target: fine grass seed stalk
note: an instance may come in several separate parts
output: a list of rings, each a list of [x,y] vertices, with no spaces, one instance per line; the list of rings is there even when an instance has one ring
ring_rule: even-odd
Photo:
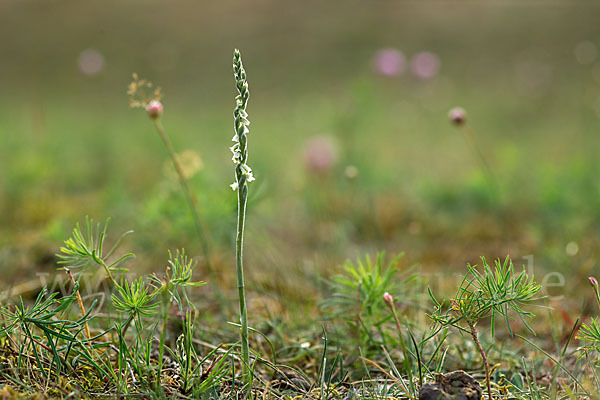
[[[237,190],[238,198],[238,214],[236,244],[236,266],[238,290],[240,310],[241,338],[242,375],[244,383],[250,383],[250,368],[247,315],[243,269],[243,242],[246,207],[248,192],[248,183],[254,180],[251,168],[247,164],[248,155],[247,146],[247,138],[249,121],[246,110],[249,94],[248,85],[246,79],[246,75],[239,50],[235,48],[233,59],[233,69],[236,87],[238,94],[235,99],[236,105],[234,112],[234,125],[235,133],[233,137],[234,145],[230,148],[233,154],[232,160],[235,165],[235,181],[231,186],[233,190]]]

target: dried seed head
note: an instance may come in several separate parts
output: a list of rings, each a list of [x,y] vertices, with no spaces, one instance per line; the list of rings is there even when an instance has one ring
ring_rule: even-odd
[[[463,125],[466,121],[466,112],[463,108],[459,107],[455,107],[449,111],[448,116],[452,123],[458,126]]]
[[[163,112],[163,106],[161,102],[156,100],[152,100],[146,107],[146,111],[148,115],[151,119],[156,119],[160,118]]]

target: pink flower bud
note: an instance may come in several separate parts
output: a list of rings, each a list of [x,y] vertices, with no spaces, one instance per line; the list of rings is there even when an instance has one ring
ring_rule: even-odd
[[[146,106],[146,110],[148,115],[151,119],[157,119],[161,117],[163,110],[163,106],[161,102],[159,101],[153,100]]]
[[[592,287],[598,287],[599,284],[596,278],[590,276],[589,279],[588,277],[590,283]]]
[[[463,125],[466,121],[466,113],[464,109],[460,107],[455,107],[449,111],[448,116],[452,123],[458,126]]]
[[[387,292],[385,292],[383,296],[383,299],[386,304],[391,307],[395,306],[394,305],[394,299],[392,295]]]

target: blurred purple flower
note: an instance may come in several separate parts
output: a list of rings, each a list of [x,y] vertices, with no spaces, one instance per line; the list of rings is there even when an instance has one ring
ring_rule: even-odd
[[[78,58],[78,66],[81,73],[87,76],[91,77],[97,75],[103,71],[105,65],[105,61],[103,56],[98,50],[92,49],[86,49],[81,52]]]
[[[402,52],[393,48],[385,48],[387,49],[382,49],[377,52],[374,58],[374,68],[377,73],[383,76],[394,77],[403,74],[406,69],[406,58]]]
[[[426,51],[418,53],[412,57],[411,62],[411,68],[412,74],[416,77],[420,79],[430,79],[434,77],[438,74],[440,67],[440,61],[437,55],[431,52]]]
[[[307,170],[314,173],[321,174],[325,173],[332,168],[337,160],[339,151],[338,146],[334,139],[328,136],[315,136],[307,140],[304,151],[304,163]]]

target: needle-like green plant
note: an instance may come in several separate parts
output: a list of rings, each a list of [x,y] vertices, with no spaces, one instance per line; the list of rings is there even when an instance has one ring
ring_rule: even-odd
[[[248,183],[254,180],[251,168],[247,164],[248,156],[247,141],[248,127],[250,123],[247,117],[246,107],[249,97],[249,93],[245,70],[242,63],[241,55],[238,49],[235,49],[233,59],[233,69],[236,87],[238,94],[235,99],[236,105],[234,112],[234,128],[235,132],[233,137],[234,145],[230,148],[233,154],[232,160],[235,165],[235,181],[231,186],[233,190],[237,190],[238,198],[238,213],[236,243],[236,267],[241,330],[241,344],[242,374],[245,384],[250,382],[250,366],[248,336],[248,326],[245,293],[245,285],[243,271],[243,248],[244,230],[248,192]]]
[[[78,223],[72,233],[72,237],[66,240],[61,248],[61,253],[57,255],[60,260],[58,265],[64,265],[64,269],[72,282],[75,286],[75,279],[69,268],[80,269],[90,264],[94,264],[103,268],[109,280],[117,287],[119,286],[116,281],[114,275],[115,272],[125,272],[126,270],[120,267],[130,259],[134,257],[133,253],[128,253],[121,256],[112,262],[108,261],[124,237],[132,231],[125,232],[108,252],[104,255],[104,243],[109,220],[106,221],[103,227],[98,223],[94,224],[93,220],[86,218],[83,232]],[[83,300],[78,289],[76,288],[75,293],[82,316],[86,314],[86,312]],[[87,321],[84,325],[84,329],[88,338],[92,338]]]
[[[497,260],[494,267],[490,266],[482,257],[483,272],[478,271],[475,266],[468,265],[468,273],[463,279],[450,306],[446,310],[443,304],[437,301],[429,289],[429,293],[435,305],[434,312],[429,316],[434,322],[433,332],[427,340],[445,328],[454,327],[460,331],[470,334],[481,356],[486,375],[488,398],[492,399],[490,376],[490,370],[487,357],[478,337],[477,322],[490,317],[491,333],[494,337],[496,320],[500,318],[505,321],[509,334],[513,334],[510,323],[513,318],[511,314],[516,314],[528,330],[534,335],[533,331],[524,318],[535,316],[530,312],[525,310],[521,307],[540,299],[536,297],[540,289],[540,285],[536,284],[533,278],[528,276],[525,270],[516,274],[511,260],[507,257],[504,262]]]
[[[413,272],[412,268],[400,269],[398,265],[405,254],[401,253],[386,262],[386,254],[382,252],[377,254],[375,259],[368,255],[353,262],[348,261],[344,264],[342,273],[331,278],[327,283],[331,292],[330,296],[321,303],[321,308],[331,316],[346,321],[350,331],[348,337],[352,337],[366,350],[372,349],[378,351],[382,344],[383,332],[381,326],[389,320],[389,315],[382,300],[385,293],[391,293],[401,303],[416,308],[421,296],[418,289],[422,286],[422,280]]]
[[[113,261],[109,261],[124,237],[133,231],[124,232],[108,252],[104,253],[104,245],[109,219],[103,226],[86,217],[84,230],[80,229],[79,222],[73,230],[72,237],[64,241],[64,246],[60,248],[61,253],[56,255],[59,259],[59,264],[72,269],[85,267],[92,264],[102,267],[105,272],[107,277],[113,284],[117,284],[114,274],[118,272],[127,272],[121,266],[135,255],[131,253],[127,253],[118,257]]]
[[[116,292],[111,295],[113,304],[117,310],[128,315],[128,318],[124,324],[123,334],[127,327],[131,321],[136,320],[138,326],[142,326],[142,317],[150,317],[156,315],[156,311],[158,304],[154,302],[155,292],[150,290],[143,281],[143,276],[138,279],[131,282],[123,280],[121,284],[116,287]]]

